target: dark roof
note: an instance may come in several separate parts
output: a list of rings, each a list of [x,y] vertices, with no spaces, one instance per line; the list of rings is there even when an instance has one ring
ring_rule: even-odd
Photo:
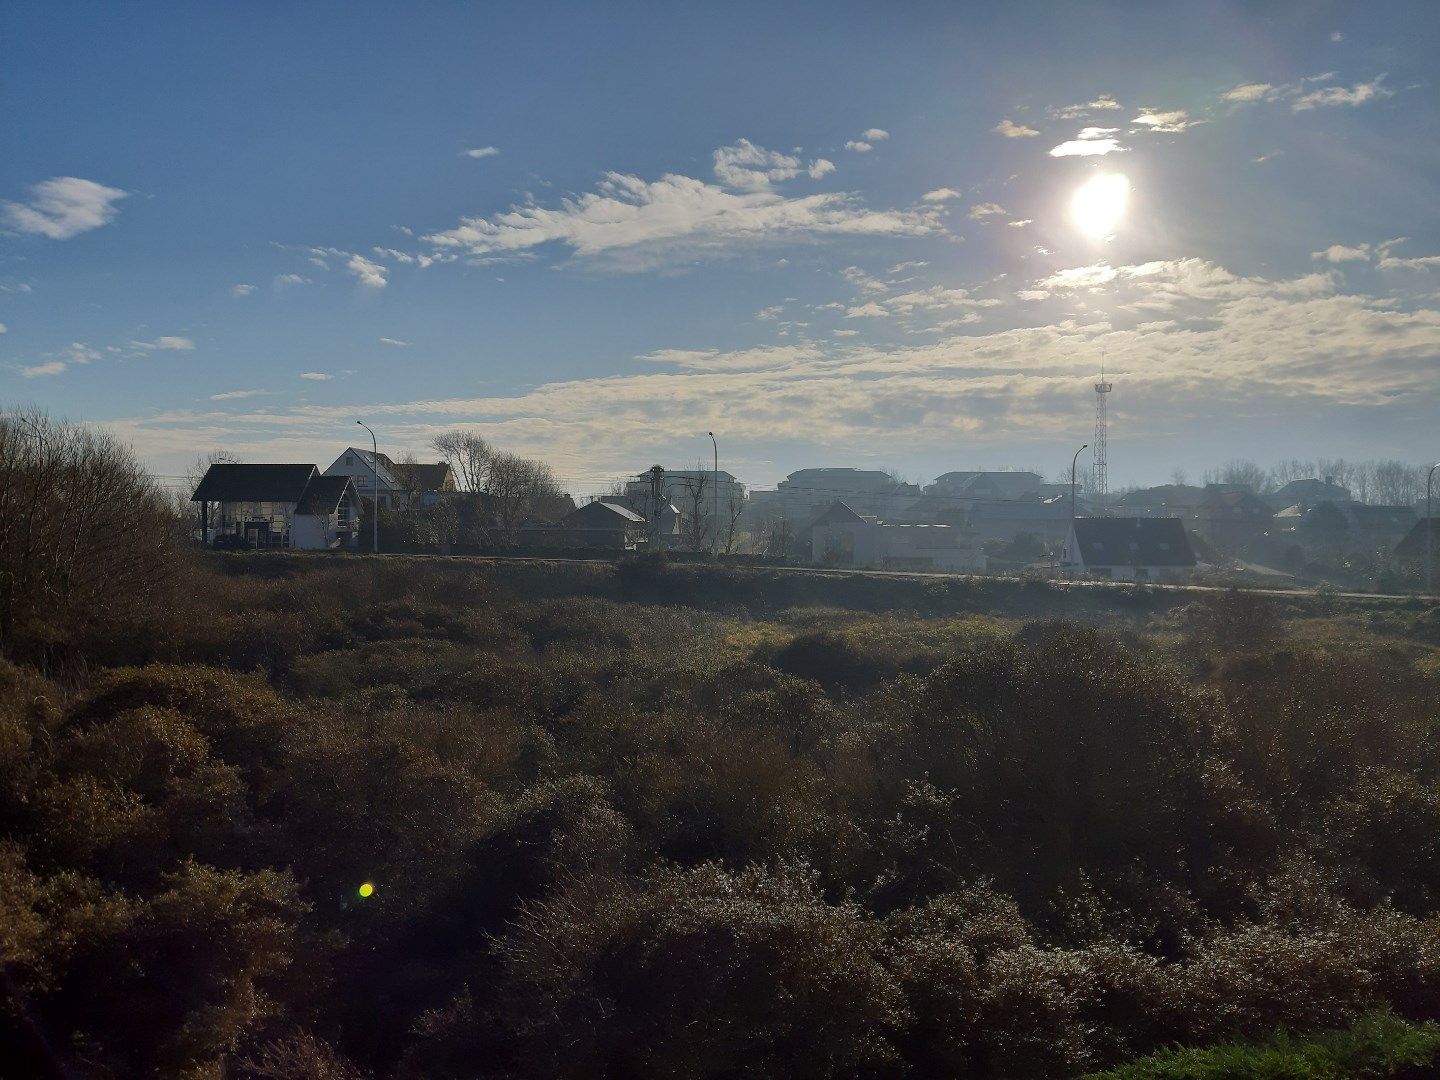
[[[1235,485],[1211,485],[1206,488],[1204,500],[1201,506],[1202,513],[1209,521],[1242,522],[1264,521],[1273,517],[1274,511],[1248,487]]]
[[[1169,484],[1127,492],[1118,499],[1119,505],[1138,507],[1184,508],[1198,507],[1205,499],[1205,489],[1197,486],[1178,484]]]
[[[211,465],[193,494],[191,501],[297,503],[311,479],[319,471],[313,464],[240,464],[223,463]]]
[[[868,524],[865,518],[844,502],[840,500],[836,500],[813,520],[808,527],[812,529],[819,526],[829,524]]]
[[[1352,504],[1346,508],[1356,526],[1361,528],[1397,532],[1407,530],[1415,524],[1419,516],[1412,507],[1403,505],[1376,505]]]
[[[562,519],[561,524],[568,528],[619,529],[632,525],[644,523],[645,519],[641,515],[626,507],[615,503],[596,501],[587,504],[572,511]]]
[[[417,492],[437,492],[443,489],[451,471],[447,462],[438,463],[401,463],[390,466],[392,472],[396,478],[407,490]]]
[[[298,501],[295,512],[297,514],[328,516],[335,513],[347,489],[350,489],[352,500],[359,501],[351,479],[348,475],[332,476],[317,475],[311,479]]]
[[[1425,554],[1427,524],[1428,520],[1431,537],[1432,553],[1435,558],[1440,559],[1440,515],[1427,519],[1423,517],[1416,521],[1411,529],[1395,548],[1395,554],[1400,557],[1415,558],[1423,558]]]
[[[1174,518],[1078,518],[1073,525],[1080,556],[1086,566],[1193,566],[1196,558],[1182,520]]]

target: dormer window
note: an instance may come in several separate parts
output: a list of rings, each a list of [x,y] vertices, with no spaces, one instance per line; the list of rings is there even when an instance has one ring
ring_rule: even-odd
[[[345,459],[345,463],[347,467],[353,467],[355,463],[353,455],[348,455]]]

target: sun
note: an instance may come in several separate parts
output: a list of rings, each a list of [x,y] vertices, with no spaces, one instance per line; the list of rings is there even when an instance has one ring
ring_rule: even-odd
[[[1093,239],[1105,239],[1113,234],[1126,209],[1131,188],[1128,178],[1121,174],[1101,174],[1090,179],[1075,192],[1071,205],[1072,218],[1081,232]]]

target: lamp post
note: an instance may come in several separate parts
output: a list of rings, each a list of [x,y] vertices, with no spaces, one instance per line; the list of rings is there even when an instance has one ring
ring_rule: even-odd
[[[1072,458],[1071,483],[1071,496],[1072,524],[1076,516],[1076,466],[1079,454],[1088,448],[1088,444],[1084,444],[1077,450]]]
[[[372,429],[361,421],[357,419],[356,423],[372,435],[372,456],[371,463],[373,483],[372,490],[373,501],[372,520],[373,531],[372,536],[372,547],[373,553],[379,553],[378,544],[378,519],[379,513],[378,490],[378,442]]]
[[[719,532],[720,528],[719,507],[718,449],[718,444],[712,430],[707,432],[712,441],[713,458],[712,493],[714,536],[712,546],[714,555],[718,558],[719,550]]]
[[[1433,595],[1434,591],[1432,577],[1432,540],[1434,529],[1434,523],[1432,515],[1432,488],[1435,471],[1440,468],[1440,463],[1431,466],[1427,474],[1425,534],[1426,538],[1425,559],[1426,593]]]

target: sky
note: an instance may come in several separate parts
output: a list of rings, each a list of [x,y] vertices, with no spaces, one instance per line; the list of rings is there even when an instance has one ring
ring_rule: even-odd
[[[1110,378],[1110,486],[1162,483],[1237,458],[1440,458],[1440,5],[1421,2],[949,3],[335,3],[6,0],[0,17],[0,402],[111,427],[162,478],[220,447],[247,461],[329,463],[370,424],[385,453],[425,456],[436,432],[466,426],[504,448],[548,460],[568,491],[592,494],[659,461],[675,469],[709,459],[714,431],[723,468],[762,488],[803,466],[889,468],[920,482],[954,469],[1029,467],[1057,477],[1093,433],[1096,372]]]

